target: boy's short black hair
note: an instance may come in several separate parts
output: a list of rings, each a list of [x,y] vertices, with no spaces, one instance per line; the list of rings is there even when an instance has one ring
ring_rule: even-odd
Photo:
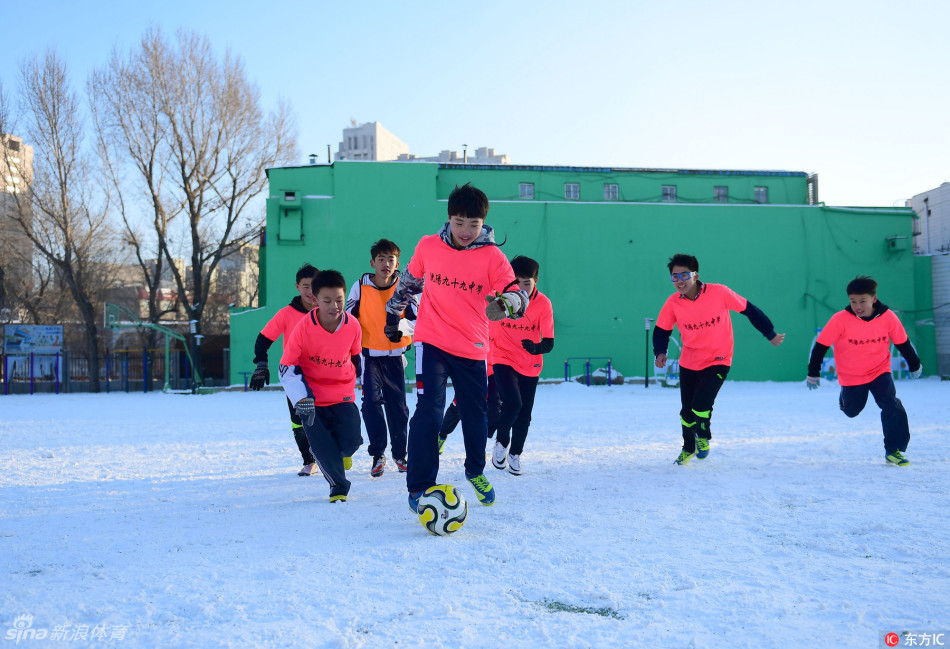
[[[469,182],[461,187],[457,186],[450,194],[448,200],[448,217],[461,216],[465,218],[476,218],[485,219],[489,209],[489,202],[487,196],[480,190],[474,187]]]
[[[296,283],[299,284],[302,279],[309,278],[313,278],[319,273],[318,269],[309,263],[304,263],[298,270],[296,274]]]
[[[538,262],[525,256],[516,256],[510,263],[516,277],[523,277],[537,279],[539,271],[539,266]]]
[[[876,296],[877,282],[868,276],[858,276],[847,285],[847,294],[850,295],[864,294]]]
[[[343,275],[337,271],[333,270],[326,270],[318,272],[313,282],[311,288],[312,293],[315,295],[323,288],[342,288],[345,292],[346,284]]]
[[[695,256],[679,253],[674,255],[669,259],[668,268],[671,273],[674,266],[682,266],[693,272],[698,272],[699,268],[698,261]]]
[[[371,246],[371,259],[375,259],[379,255],[394,255],[398,258],[402,252],[396,243],[387,239],[380,239]]]

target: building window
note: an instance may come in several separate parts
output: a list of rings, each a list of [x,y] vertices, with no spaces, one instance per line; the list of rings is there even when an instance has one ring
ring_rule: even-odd
[[[609,184],[604,184],[604,192],[603,196],[605,201],[615,201],[619,200],[619,184],[611,184],[607,183]]]
[[[579,200],[580,194],[579,183],[564,183],[564,198],[567,200]]]
[[[724,203],[728,203],[728,186],[714,186],[714,202]]]
[[[367,136],[365,135],[362,136],[363,147],[362,148],[364,149],[368,149]]]
[[[765,204],[769,202],[768,197],[768,187],[758,186],[754,188],[754,199],[755,203]]]
[[[534,200],[534,183],[519,183],[519,198],[526,200]]]
[[[674,185],[662,185],[662,201],[667,202],[677,202],[677,187]]]

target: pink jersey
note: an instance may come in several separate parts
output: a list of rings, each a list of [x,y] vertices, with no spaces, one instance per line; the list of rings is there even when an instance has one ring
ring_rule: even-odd
[[[866,321],[845,309],[834,314],[818,335],[817,342],[828,347],[833,347],[834,356],[839,385],[846,386],[866,384],[883,374],[891,372],[890,357],[890,342],[899,345],[907,341],[908,337],[903,326],[894,312],[887,310],[870,321]]]
[[[315,405],[324,406],[355,401],[356,371],[350,356],[359,355],[362,349],[361,328],[356,318],[347,313],[343,313],[343,321],[335,332],[328,332],[317,321],[319,306],[304,316],[284,342],[284,350],[280,363],[288,367],[299,366],[307,385],[314,396]]]
[[[488,319],[485,313],[487,297],[496,291],[503,291],[515,283],[515,276],[507,259],[497,246],[493,245],[454,249],[437,234],[422,237],[416,247],[407,269],[411,276],[425,280],[413,338],[415,342],[429,343],[452,355],[475,360],[487,359],[489,335]]]
[[[698,371],[714,365],[731,366],[734,348],[733,331],[729,311],[742,312],[746,307],[748,301],[724,285],[703,283],[697,300],[691,300],[675,293],[665,301],[655,324],[662,329],[672,330],[674,325],[679,329],[682,341],[682,351],[679,361],[680,367]]]
[[[283,334],[285,344],[290,334],[302,318],[308,314],[300,311],[291,304],[279,310],[265,326],[260,333],[270,340],[275,341]]]
[[[490,323],[491,341],[491,363],[507,365],[523,376],[535,377],[540,375],[543,365],[543,355],[529,354],[520,343],[526,338],[538,344],[542,338],[554,338],[554,326],[553,309],[550,299],[535,289],[523,317],[517,320],[507,319]]]

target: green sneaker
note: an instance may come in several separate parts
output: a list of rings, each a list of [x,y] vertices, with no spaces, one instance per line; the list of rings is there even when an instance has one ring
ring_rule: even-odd
[[[706,459],[708,457],[710,449],[710,440],[702,437],[696,437],[696,455],[697,459],[702,460]]]
[[[441,455],[443,452],[445,443],[447,438],[440,436],[438,438],[438,453]]]
[[[683,449],[675,461],[675,464],[682,466],[688,465],[690,461],[696,454],[688,452]]]
[[[483,473],[476,476],[470,476],[466,473],[467,479],[476,491],[476,494],[481,504],[488,506],[492,505],[495,501],[495,493],[491,484],[487,479]]]
[[[910,466],[910,461],[902,455],[900,451],[895,450],[895,451],[886,455],[886,462],[889,464],[899,466]]]
[[[346,456],[344,457],[343,458],[343,466],[345,470],[349,470],[352,469],[353,462],[352,457],[353,456]]]

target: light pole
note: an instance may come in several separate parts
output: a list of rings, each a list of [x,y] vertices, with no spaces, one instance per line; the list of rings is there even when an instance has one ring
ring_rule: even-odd
[[[644,318],[645,326],[645,363],[644,384],[645,388],[649,388],[649,360],[650,332],[653,321],[654,320],[648,317]]]
[[[467,163],[467,144],[463,144],[463,163]]]

